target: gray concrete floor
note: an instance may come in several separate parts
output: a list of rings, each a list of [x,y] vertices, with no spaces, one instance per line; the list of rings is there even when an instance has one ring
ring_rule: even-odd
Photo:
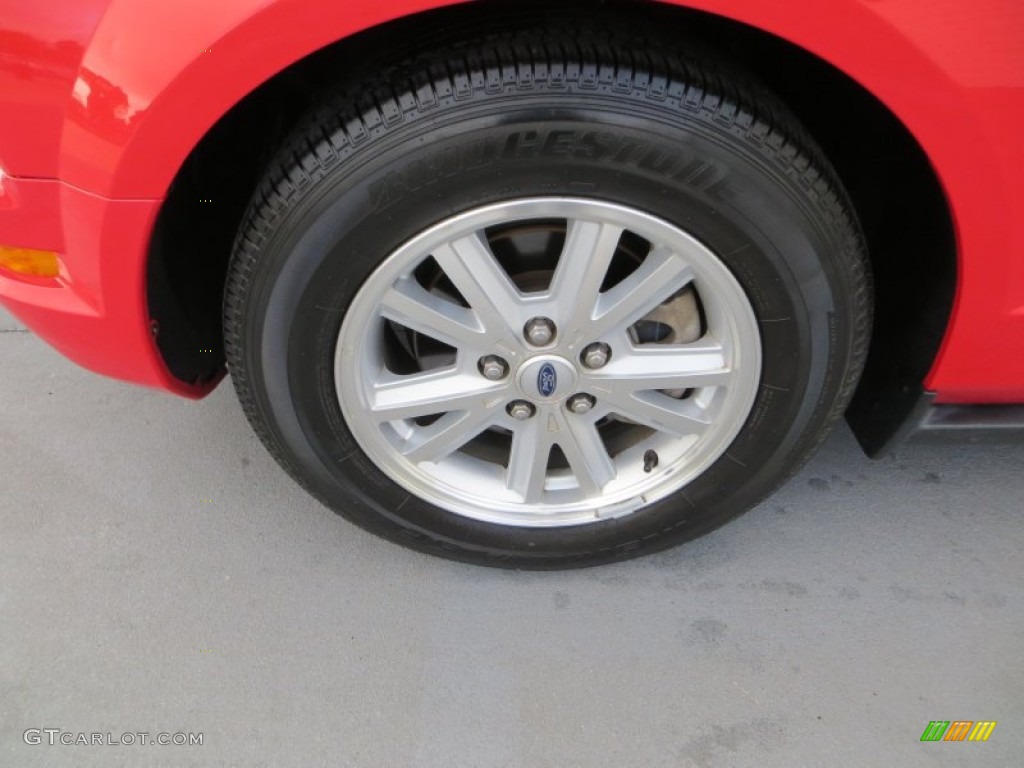
[[[875,463],[862,456],[844,427],[796,479],[757,509],[709,537],[669,553],[616,566],[556,574],[500,572],[443,562],[374,539],[313,502],[275,466],[252,435],[227,385],[199,404],[101,379],[78,369],[0,315],[0,406],[0,766],[659,766],[1020,766],[1024,749],[1024,483],[1022,446],[907,447]],[[27,728],[59,728],[67,733],[202,732],[203,746],[29,746],[22,741]],[[933,720],[998,720],[989,743],[921,743],[925,724]]]

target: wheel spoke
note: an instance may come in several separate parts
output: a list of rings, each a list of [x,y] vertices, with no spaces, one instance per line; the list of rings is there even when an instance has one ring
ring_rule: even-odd
[[[616,476],[616,470],[593,421],[578,419],[563,419],[562,428],[555,439],[565,456],[583,492],[589,497],[600,495],[604,486]]]
[[[483,328],[476,320],[472,311],[430,293],[411,278],[405,278],[391,286],[381,301],[381,315],[410,329],[457,348],[464,346],[480,346],[484,340]]]
[[[597,304],[600,290],[624,230],[618,226],[581,220],[570,221],[566,237],[566,241],[551,283],[551,298],[560,316],[560,325],[581,332],[591,320]]]
[[[500,408],[471,411],[453,411],[446,414],[437,421],[429,426],[416,429],[413,435],[402,447],[402,454],[413,463],[428,461],[437,462],[464,446],[497,421],[500,415]]]
[[[616,329],[629,327],[688,284],[695,277],[692,268],[668,248],[658,247],[653,250],[635,272],[599,297],[596,310],[596,316],[587,333],[593,338],[600,338]]]
[[[648,391],[629,393],[614,393],[604,396],[602,400],[608,411],[632,421],[676,438],[703,434],[711,426],[711,418],[689,400],[679,401],[662,392]]]
[[[608,388],[628,391],[699,388],[704,387],[727,386],[734,372],[726,363],[723,347],[713,340],[703,340],[690,344],[659,347],[655,345],[616,355],[605,368],[590,373],[597,388]]]
[[[517,339],[524,320],[520,313],[521,302],[519,293],[506,272],[493,255],[480,233],[475,233],[442,246],[433,252],[434,258],[480,319],[489,335],[502,337],[510,330]]]
[[[517,427],[513,436],[509,462],[506,477],[507,487],[521,495],[525,503],[536,503],[542,499],[551,444],[542,428],[540,419],[536,418]]]
[[[450,369],[404,376],[385,373],[374,388],[371,410],[377,422],[383,422],[414,418],[453,411],[477,411],[494,409],[502,400],[498,393],[508,385],[501,382],[491,382],[473,373]]]

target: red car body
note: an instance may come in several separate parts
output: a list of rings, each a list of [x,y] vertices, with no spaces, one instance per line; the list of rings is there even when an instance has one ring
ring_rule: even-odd
[[[61,274],[54,278],[30,278],[0,269],[0,301],[35,332],[74,361],[103,374],[189,396],[202,396],[216,382],[191,383],[172,376],[155,342],[147,302],[146,268],[156,219],[173,180],[189,154],[224,114],[260,85],[313,52],[384,23],[451,3],[446,0],[354,0],[334,4],[315,0],[178,0],[168,4],[135,0],[0,0],[0,245],[59,252]],[[1024,54],[1024,6],[1014,0],[825,0],[812,4],[779,0],[672,0],[668,3],[712,14],[764,31],[820,58],[862,86],[890,110],[924,151],[941,185],[955,232],[957,262],[955,298],[940,350],[922,384],[941,403],[1024,403]]]

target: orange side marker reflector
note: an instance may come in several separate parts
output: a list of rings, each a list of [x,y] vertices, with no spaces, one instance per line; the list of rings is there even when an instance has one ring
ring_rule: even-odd
[[[57,277],[59,273],[58,255],[54,252],[23,248],[0,246],[0,267],[19,274],[47,278]]]

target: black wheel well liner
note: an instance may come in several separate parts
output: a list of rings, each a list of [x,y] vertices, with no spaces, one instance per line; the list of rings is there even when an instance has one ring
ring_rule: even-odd
[[[825,151],[850,194],[866,235],[875,279],[875,327],[866,369],[846,417],[867,452],[879,452],[913,409],[941,343],[950,316],[956,282],[956,247],[951,214],[938,178],[913,135],[883,104],[849,77],[805,50],[760,30],[730,20],[649,0],[580,3],[591,20],[604,16],[613,24],[627,12],[630,26],[648,24],[656,34],[683,33],[751,70],[790,107]],[[237,229],[264,170],[294,124],[330,86],[336,72],[352,73],[455,37],[572,11],[568,3],[546,4],[530,2],[470,3],[428,12],[379,26],[310,55],[265,83],[229,111],[198,143],[175,177],[154,228],[147,267],[147,293],[151,317],[158,323],[157,345],[171,373],[189,383],[217,380],[224,364],[221,311],[226,268]]]

